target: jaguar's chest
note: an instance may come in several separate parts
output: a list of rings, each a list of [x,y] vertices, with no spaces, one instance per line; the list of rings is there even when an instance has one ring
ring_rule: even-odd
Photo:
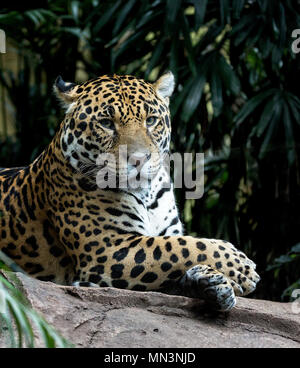
[[[82,210],[80,210],[89,216],[82,216],[83,221],[87,218],[91,219],[88,225],[91,225],[91,221],[101,226],[101,231],[114,230],[121,234],[126,233],[136,233],[147,236],[178,235],[182,234],[182,227],[175,201],[172,185],[167,185],[165,173],[161,172],[151,183],[151,188],[141,190],[129,191],[113,191],[101,190],[98,195],[87,198],[85,202],[81,204]]]
[[[144,192],[138,193],[140,204],[137,210],[143,220],[143,235],[153,236],[182,234],[182,225],[178,213],[177,206],[176,206],[172,184],[168,185],[165,173],[162,173],[156,177],[152,184],[151,190]]]

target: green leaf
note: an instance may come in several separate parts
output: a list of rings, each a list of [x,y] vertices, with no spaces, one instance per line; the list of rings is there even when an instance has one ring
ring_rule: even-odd
[[[248,47],[251,48],[255,46],[256,45],[257,41],[261,39],[261,36],[265,31],[264,27],[259,27],[257,30],[257,26],[258,25],[254,24],[256,27],[255,31],[252,37],[246,36],[249,38],[246,41]],[[251,30],[255,28],[253,27],[248,27],[252,29]]]
[[[52,327],[48,325],[46,321],[34,311],[30,308],[29,304],[18,290],[0,274],[0,289],[1,293],[0,295],[6,307],[7,313],[0,316],[4,322],[9,331],[12,346],[24,347],[24,343],[26,347],[34,347],[34,340],[35,338],[33,332],[32,321],[40,331],[40,332],[44,341],[45,347],[70,347],[71,345],[55,331]],[[15,330],[13,324],[16,326],[18,338],[18,343],[15,338]]]
[[[160,16],[160,15],[165,14],[163,10],[156,11],[152,10],[148,10],[141,18],[140,20],[139,18],[136,26],[136,30],[138,30],[144,26],[145,25],[149,23],[154,22],[152,21]]]
[[[290,253],[300,253],[300,243],[298,243],[292,247],[290,251]]]
[[[281,60],[282,58],[283,50],[276,45],[275,44],[272,50],[272,63],[276,65],[277,66]]]
[[[85,36],[85,35],[81,28],[77,27],[61,27],[61,31],[71,34],[79,38],[81,38]]]
[[[240,91],[240,82],[236,74],[232,68],[227,62],[223,55],[220,55],[218,62],[217,68],[218,74],[220,74],[222,81],[227,89],[231,91],[234,95],[238,95]]]
[[[77,24],[79,20],[79,5],[80,5],[79,1],[75,0],[73,1],[71,1],[71,11],[73,18],[74,19]]]
[[[282,106],[283,105],[278,103],[274,106],[272,115],[270,119],[270,125],[269,123],[265,136],[264,134],[263,142],[260,149],[259,156],[260,159],[264,158],[267,152],[271,150],[272,150],[272,141],[271,143],[272,138],[275,134],[278,128],[279,123],[281,118]]]
[[[278,96],[276,93],[275,96],[270,99],[266,104],[259,121],[255,128],[256,132],[256,136],[259,137],[263,134],[269,123],[272,119],[273,118],[273,114],[277,108],[277,104]]]
[[[244,121],[249,115],[253,113],[258,106],[269,96],[274,93],[276,93],[276,89],[270,89],[268,90],[260,93],[245,103],[245,104],[238,113],[235,117],[234,120],[238,124]]]
[[[233,27],[232,31],[233,39],[234,46],[237,46],[244,42],[249,36],[250,34],[257,26],[256,22],[251,21],[251,19],[244,17],[247,19],[245,19],[243,24],[243,28],[241,27],[241,23],[238,23],[236,27]]]
[[[22,17],[21,13],[20,13],[16,11],[11,11],[11,12],[4,14],[0,14],[0,19],[1,25],[7,25],[12,24],[17,21],[19,21],[21,22],[23,17]]]
[[[199,105],[202,95],[204,87],[206,81],[206,77],[205,73],[200,73],[195,79],[187,96],[182,108],[181,117],[184,122],[190,121],[189,120]]]
[[[274,45],[269,38],[265,38],[262,44],[264,46],[260,47],[261,51],[262,55],[261,53],[263,59],[267,58],[272,50],[274,46]]]
[[[220,5],[220,15],[221,23],[223,26],[228,23],[230,22],[230,9],[229,0],[221,0],[219,1]]]
[[[24,15],[31,19],[33,23],[37,26],[43,21],[43,18],[40,13],[36,10],[28,10],[30,11],[25,11]]]
[[[200,0],[194,0],[193,2],[195,9],[195,29],[198,30],[198,29],[203,23],[205,16],[207,4],[208,0],[204,0],[198,1]]]
[[[135,32],[135,33],[123,42],[115,52],[113,49],[112,56],[112,60],[111,58],[112,64],[112,69],[114,69],[117,58],[123,53],[127,51],[130,45],[143,41],[144,41],[145,37],[145,33],[146,29],[148,32],[152,29],[151,25],[148,25],[148,26]]]
[[[216,25],[216,23],[213,23],[205,34],[196,45],[195,52],[200,55],[203,55],[203,50],[205,50],[207,48],[211,48],[212,44],[214,44],[216,39],[220,34],[223,30],[224,28],[221,26]]]
[[[289,296],[291,302],[292,302],[298,299],[298,295],[293,297],[292,296],[293,291],[297,289],[300,289],[300,279],[297,280],[297,281],[293,283],[287,288],[286,288],[282,294],[282,300],[284,296]]]
[[[175,37],[172,42],[171,48],[170,53],[171,51],[170,62],[170,66],[169,68],[173,73],[175,77],[175,80],[177,80],[178,74],[179,59],[180,43]]]
[[[184,13],[182,11],[181,18],[181,24],[185,43],[185,47],[189,64],[189,66],[194,76],[196,76],[197,72],[197,67],[196,60],[193,47],[192,45],[190,31],[187,19]]]
[[[116,1],[114,5],[110,8],[101,16],[99,20],[96,24],[93,29],[94,34],[96,34],[107,24],[122,2],[121,0],[117,1]]]
[[[279,264],[284,264],[289,263],[293,260],[287,255],[281,255],[281,256],[275,259],[275,262]]]
[[[179,11],[181,7],[182,0],[167,0],[166,5],[166,18],[170,28],[172,29],[175,24],[177,29],[176,21]]]
[[[280,44],[279,42],[280,48],[284,48],[285,42],[286,41],[287,29],[286,18],[285,9],[282,3],[279,4],[280,11],[280,15],[279,19],[280,25],[279,23],[280,33],[279,31],[280,39]]]
[[[287,102],[292,114],[294,120],[299,126],[300,124],[300,100],[295,96],[291,94],[287,94],[286,98]]]
[[[234,18],[238,18],[240,17],[240,13],[241,13],[244,7],[245,1],[243,0],[233,0],[232,2],[233,16]]]
[[[136,0],[130,0],[126,2],[126,3],[120,11],[119,15],[115,23],[115,25],[112,32],[113,36],[117,36],[116,35],[120,29],[123,24],[123,23],[130,12],[135,4],[136,4]]]
[[[283,109],[283,120],[285,131],[285,138],[287,154],[288,162],[289,166],[291,166],[295,161],[296,157],[295,146],[296,146],[291,116],[287,104],[284,104]]]
[[[156,46],[152,54],[152,56],[147,66],[146,73],[145,71],[145,76],[147,79],[149,75],[155,66],[157,65],[161,58],[161,56],[164,50],[164,44],[163,40],[160,40]]]
[[[185,83],[182,89],[175,97],[171,99],[171,107],[170,105],[171,111],[171,115],[174,116],[175,116],[182,105],[184,100],[186,100],[186,97],[190,91],[192,86],[194,82],[194,78],[192,77],[185,82]]]
[[[34,337],[32,328],[29,322],[28,318],[24,312],[23,307],[22,305],[21,305],[8,294],[7,296],[6,294],[6,302],[10,311],[12,314],[17,325],[19,340],[19,347],[22,347],[23,339],[23,334],[24,336],[26,345],[29,347],[33,347],[34,345]]]
[[[267,9],[268,5],[268,1],[266,0],[257,0],[258,3],[262,11],[265,13]]]
[[[210,84],[211,91],[212,97],[212,104],[214,112],[214,116],[217,117],[219,116],[222,110],[223,104],[222,90],[222,86],[220,78],[218,74],[216,73],[212,73]]]

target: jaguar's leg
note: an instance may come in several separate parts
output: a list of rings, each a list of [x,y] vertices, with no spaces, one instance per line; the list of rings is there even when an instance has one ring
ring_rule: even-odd
[[[186,288],[188,293],[190,283],[198,281],[198,297],[202,297],[217,309],[229,309],[234,305],[233,294],[238,295],[247,295],[255,289],[259,277],[255,271],[255,264],[231,244],[220,240],[202,239],[185,236],[150,237],[128,234],[106,233],[105,240],[101,238],[88,242],[82,237],[80,244],[80,261],[77,267],[77,280],[86,281],[98,284],[102,286],[110,286],[135,290],[160,290],[170,283],[181,279],[186,280]],[[210,286],[205,287],[206,282],[210,282]],[[199,266],[208,266],[208,268],[199,268]],[[89,259],[89,262],[85,262],[85,257]]]

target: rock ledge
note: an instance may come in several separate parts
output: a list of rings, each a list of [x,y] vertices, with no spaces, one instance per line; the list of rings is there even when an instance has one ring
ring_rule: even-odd
[[[61,286],[48,282],[41,282],[17,272],[15,283],[29,301],[34,309],[41,313],[62,335],[78,347],[119,348],[182,348],[232,347],[300,347],[300,313],[294,314],[290,303],[281,303],[243,298],[238,298],[237,306],[229,313],[224,313],[216,315],[209,315],[203,311],[203,301],[179,296],[173,296],[155,292],[149,292],[145,293],[111,288],[80,288]],[[4,346],[3,337],[0,336],[0,347]],[[2,272],[7,279],[11,279],[9,273]],[[41,342],[37,342],[37,346],[41,346]]]

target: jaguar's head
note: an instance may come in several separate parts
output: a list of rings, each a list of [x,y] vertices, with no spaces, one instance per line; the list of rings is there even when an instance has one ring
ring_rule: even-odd
[[[161,167],[163,158],[169,151],[171,128],[170,124],[169,99],[174,89],[174,75],[169,72],[152,84],[128,75],[122,76],[103,76],[78,85],[71,83],[64,82],[61,77],[57,78],[54,87],[55,92],[66,108],[66,112],[61,131],[60,144],[64,156],[74,169],[87,174],[94,172],[101,167],[106,166],[111,172],[115,171],[117,176],[125,172],[130,177],[131,173],[139,169],[140,174],[153,178]],[[108,153],[107,157],[114,157],[116,160],[101,160]]]

